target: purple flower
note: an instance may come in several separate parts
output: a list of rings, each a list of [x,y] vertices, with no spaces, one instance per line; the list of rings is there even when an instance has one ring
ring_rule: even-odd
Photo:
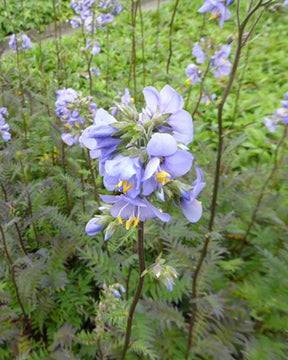
[[[204,63],[206,56],[202,49],[200,45],[196,44],[195,43],[195,47],[194,45],[192,52],[192,55],[196,57],[196,62],[199,63]]]
[[[154,191],[159,189],[168,182],[187,173],[191,168],[193,160],[192,154],[184,150],[178,150],[176,140],[171,135],[162,133],[157,133],[152,135],[151,139],[147,145],[147,154],[151,157],[145,169],[143,180],[143,195],[147,196],[153,193]]]
[[[103,225],[99,223],[99,222],[101,218],[100,216],[92,218],[87,224],[85,228],[87,235],[92,236],[99,234],[102,231]]]
[[[202,81],[200,76],[199,76],[201,73],[201,71],[197,65],[193,64],[189,64],[186,69],[185,72],[188,77],[187,82],[188,84],[193,85],[197,83],[197,82],[201,83]]]
[[[119,196],[101,195],[101,199],[106,203],[110,203],[114,204],[111,208],[111,215],[118,220],[120,224],[123,224],[123,219],[126,220],[126,228],[128,231],[132,224],[135,228],[139,223],[141,221],[145,221],[150,218],[158,217],[162,221],[167,223],[170,219],[170,215],[162,212],[151,204],[147,199],[139,197],[139,196],[133,199],[123,194]]]
[[[1,108],[0,109],[0,136],[1,136],[3,141],[7,142],[11,139],[11,135],[9,132],[10,128],[8,124],[4,123],[6,122],[6,119],[9,115],[7,108],[3,107]]]
[[[189,192],[183,191],[182,192],[182,202],[181,204],[183,213],[187,219],[189,221],[193,223],[198,222],[202,215],[202,206],[201,204],[196,198],[200,193],[206,185],[203,181],[204,178],[202,170],[200,168],[196,168],[197,176],[197,180],[192,184],[192,188]]]
[[[213,20],[219,18],[219,24],[222,28],[223,27],[224,21],[230,19],[231,15],[230,11],[228,10],[227,6],[231,4],[234,1],[228,0],[226,4],[224,0],[205,0],[204,4],[203,5],[198,11],[200,13],[211,12],[212,14],[209,20]]]
[[[100,44],[96,44],[92,47],[91,54],[92,55],[96,55],[100,53],[101,49]]]
[[[106,160],[105,165],[104,185],[109,191],[117,190],[122,192],[128,196],[133,198],[137,197],[140,193],[141,185],[142,185],[141,181],[143,170],[142,164],[140,161],[139,157],[131,158],[127,156],[118,155],[111,160]]]
[[[161,115],[167,114],[171,114],[166,121],[173,133],[173,137],[174,137],[176,141],[182,142],[186,145],[192,141],[193,137],[193,124],[191,115],[187,111],[183,110],[184,102],[182,96],[176,92],[173,88],[166,84],[163,89],[159,92],[154,87],[150,86],[144,88],[143,92],[146,102],[146,113],[151,117],[157,113]]]
[[[100,76],[101,73],[99,68],[92,67],[90,70],[91,72],[94,76],[95,78],[96,76],[96,78]]]
[[[12,33],[9,43],[10,48],[15,51],[27,51],[32,47],[32,43],[31,40],[26,34],[14,36],[16,35]]]
[[[103,171],[101,169],[101,162],[104,166],[104,162],[112,157],[121,141],[120,139],[113,138],[112,136],[117,130],[112,126],[116,121],[116,119],[106,111],[103,109],[99,109],[96,113],[94,120],[94,124],[85,129],[82,134],[79,140],[82,144],[90,150],[91,157],[100,159],[100,171],[103,175]]]
[[[124,92],[124,94],[121,98],[121,103],[123,106],[127,106],[131,104],[132,103],[133,103],[130,93],[128,88],[126,88]]]
[[[8,142],[11,138],[11,134],[9,132],[10,128],[8,124],[1,124],[1,121],[0,123],[0,134],[1,136],[3,141]]]
[[[213,102],[216,98],[217,97],[216,94],[214,94],[208,95],[204,94],[201,99],[201,101],[205,103],[206,106],[209,106],[212,100]]]
[[[270,119],[271,118],[265,117],[264,119],[264,123],[267,127],[269,131],[269,132],[273,133],[277,132],[276,131],[277,122]]]
[[[225,44],[227,45],[222,46],[219,51],[216,51],[215,54],[211,59],[211,67],[213,68],[214,72],[214,76],[217,78],[221,76],[226,76],[230,74],[232,63],[228,60],[227,60],[230,55],[231,49],[231,45],[229,44]]]

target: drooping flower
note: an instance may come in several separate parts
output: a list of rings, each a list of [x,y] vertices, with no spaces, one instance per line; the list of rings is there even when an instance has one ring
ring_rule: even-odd
[[[214,71],[214,76],[217,78],[223,76],[228,76],[231,71],[232,64],[231,63],[228,59],[230,55],[231,51],[231,45],[229,44],[225,44],[227,45],[222,46],[219,51],[216,51],[215,54],[211,59],[211,66]]]
[[[163,89],[159,93],[157,89],[151,86],[146,87],[142,90],[146,101],[146,108],[145,110],[148,116],[152,118],[155,115],[163,115],[170,114],[170,116],[165,120],[165,124],[169,126],[165,130],[171,130],[176,141],[182,142],[186,145],[192,141],[193,137],[193,124],[191,115],[187,111],[183,110],[184,102],[182,96],[176,92],[173,88],[166,84]]]
[[[104,164],[106,160],[110,160],[115,152],[118,146],[122,139],[113,138],[112,136],[117,130],[113,127],[113,123],[117,122],[115,118],[103,109],[98,109],[94,118],[93,124],[84,130],[79,140],[82,144],[90,150],[90,154],[93,159],[99,158],[100,174],[104,174]]]
[[[12,34],[10,39],[9,44],[10,48],[15,51],[27,51],[32,47],[32,43],[30,38],[25,34],[21,35],[18,35]]]
[[[198,64],[204,63],[206,56],[200,45],[196,44],[195,44],[192,50],[192,55],[196,57],[196,63],[200,63]]]
[[[120,191],[130,197],[134,198],[140,194],[141,187],[142,183],[141,182],[143,170],[142,162],[141,164],[139,157],[132,158],[128,156],[124,156],[119,154],[111,160],[107,160],[105,164],[104,185],[107,190],[114,191],[112,190]]]
[[[200,78],[201,71],[197,65],[193,64],[189,64],[186,69],[185,72],[188,78],[186,82],[191,85],[193,85],[197,83],[197,82],[201,83],[202,81],[201,76]]]
[[[216,94],[213,94],[209,95],[203,94],[202,98],[201,99],[202,102],[205,103],[205,106],[209,106],[211,102],[212,100],[213,102],[216,98],[217,97]]]
[[[192,184],[192,188],[189,192],[185,191],[182,191],[182,200],[181,205],[183,213],[187,219],[189,221],[193,223],[198,222],[202,215],[202,204],[196,198],[200,193],[202,191],[206,184],[203,180],[204,178],[202,170],[200,168],[196,168],[197,176],[197,177],[196,181]]]
[[[143,222],[151,218],[158,217],[162,221],[167,223],[170,219],[170,215],[162,212],[151,204],[146,198],[137,197],[133,199],[123,194],[118,196],[104,195],[99,196],[104,202],[114,204],[111,208],[111,215],[119,221],[119,224],[123,224],[123,220],[126,220],[125,226],[128,231],[132,224],[135,228],[141,220]]]
[[[203,5],[198,11],[200,13],[211,12],[212,14],[209,20],[213,20],[219,18],[219,23],[220,27],[223,27],[224,23],[224,21],[230,19],[231,15],[230,10],[226,7],[233,3],[233,0],[227,0],[227,2],[224,0],[205,0],[204,4]]]

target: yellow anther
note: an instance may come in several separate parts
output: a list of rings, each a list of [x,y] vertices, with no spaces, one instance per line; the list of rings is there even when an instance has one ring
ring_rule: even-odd
[[[80,128],[80,125],[79,124],[75,124],[76,129],[77,128]]]
[[[214,20],[220,17],[220,13],[216,13],[218,14],[212,14],[210,18],[209,17],[209,21]]]
[[[205,106],[209,106],[211,102],[208,100],[205,105]]]
[[[133,218],[132,218],[126,221],[126,230],[129,230],[133,222]]]
[[[119,223],[119,224],[123,224],[123,221],[120,215],[119,216],[118,214],[117,219]]]
[[[226,58],[225,60],[224,58],[221,63],[221,65],[225,65],[227,62]]]
[[[140,221],[140,219],[135,217],[133,218],[134,222],[134,225],[132,225],[136,228],[138,225]]]
[[[185,83],[186,82],[188,84],[190,84],[192,80],[193,79],[190,78],[186,79]]]
[[[72,129],[72,126],[66,123],[65,125],[64,123],[64,127],[65,127],[70,130]]]
[[[134,105],[135,101],[135,100],[132,96],[130,99],[131,103],[133,103]]]
[[[166,183],[170,181],[170,179],[168,179],[172,176],[170,174],[164,171],[162,171],[160,172],[155,174],[156,180],[163,185],[167,184]]]
[[[133,189],[133,184],[129,184],[128,181],[124,180],[125,181],[121,181],[115,186],[116,190],[117,188],[121,188],[122,186],[123,190],[123,193],[126,194],[132,187]]]
[[[64,120],[66,120],[67,116],[68,115],[63,115],[62,118]]]

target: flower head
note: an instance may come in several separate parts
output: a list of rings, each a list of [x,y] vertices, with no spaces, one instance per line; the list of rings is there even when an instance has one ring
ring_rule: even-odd
[[[196,57],[196,63],[200,63],[198,64],[204,63],[206,56],[200,45],[196,44],[195,44],[192,51],[192,55]]]
[[[197,65],[193,64],[189,64],[186,69],[185,72],[188,78],[187,81],[188,84],[193,85],[197,83],[197,82],[201,83],[202,81],[201,76],[200,78],[201,71]]]
[[[228,76],[231,71],[232,64],[231,63],[228,59],[230,55],[231,51],[231,45],[229,44],[225,44],[227,45],[222,46],[219,51],[216,51],[214,56],[211,59],[211,67],[213,68],[214,72],[214,76],[217,78],[223,76]]]
[[[228,6],[234,2],[230,0],[228,0],[226,3],[225,0],[205,0],[205,1],[203,5],[198,11],[200,13],[211,12],[212,14],[209,20],[213,20],[219,18],[219,24],[222,28],[224,24],[224,21],[230,19],[231,15],[231,14],[227,7]]]
[[[18,35],[12,34],[10,39],[9,44],[10,48],[15,51],[27,51],[32,47],[32,43],[30,38],[25,34],[21,35]]]

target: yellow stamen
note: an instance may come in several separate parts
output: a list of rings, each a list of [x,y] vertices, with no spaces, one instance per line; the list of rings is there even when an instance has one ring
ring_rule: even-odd
[[[70,130],[72,129],[71,125],[70,125],[66,123],[65,125],[64,123],[64,127],[65,127]]]
[[[65,115],[63,115],[62,118],[64,120],[68,117]]]
[[[135,101],[135,100],[132,96],[130,99],[131,103],[133,103],[134,105]]]
[[[221,63],[221,65],[225,65],[227,62],[226,58],[225,60],[224,58]]]
[[[166,183],[170,181],[170,179],[168,179],[172,176],[170,174],[164,171],[162,171],[160,172],[155,174],[156,180],[163,185],[167,184]]]
[[[205,105],[205,106],[209,106],[210,105],[210,101],[208,100]]]
[[[121,181],[115,186],[116,190],[117,188],[121,188],[122,186],[123,190],[123,193],[126,194],[132,187],[133,189],[133,184],[129,184],[128,181],[124,180],[125,181]]]
[[[76,129],[77,128],[80,128],[80,125],[79,124],[75,124]]]
[[[119,224],[123,224],[123,221],[120,215],[119,216],[118,214],[117,219],[119,223]]]
[[[185,81],[187,84],[190,84],[192,80],[193,79],[189,78]]]
[[[135,218],[133,218],[134,222],[134,225],[133,225],[135,229],[137,227],[140,221],[140,219],[138,218],[133,217]]]
[[[210,18],[209,17],[209,21],[214,20],[220,17],[220,13],[216,13],[218,14],[212,14]]]
[[[133,222],[133,219],[135,218],[132,218],[126,221],[126,230],[129,230]]]

